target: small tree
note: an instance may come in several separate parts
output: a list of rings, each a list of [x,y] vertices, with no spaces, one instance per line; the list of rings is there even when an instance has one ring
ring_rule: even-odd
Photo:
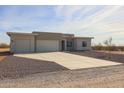
[[[111,59],[111,54],[112,42],[112,37],[110,37],[110,38],[104,41],[104,43],[107,47],[108,52],[109,54],[108,58]]]

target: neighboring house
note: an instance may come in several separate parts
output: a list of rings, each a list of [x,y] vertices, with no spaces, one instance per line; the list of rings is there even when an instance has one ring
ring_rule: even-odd
[[[60,51],[69,51],[86,50],[90,50],[91,48],[91,41],[92,37],[75,37],[74,34],[68,34],[56,33],[44,32],[40,32],[24,33],[8,32],[7,33],[10,37],[10,47],[11,45],[10,51],[13,53],[22,53],[39,52],[43,52]]]

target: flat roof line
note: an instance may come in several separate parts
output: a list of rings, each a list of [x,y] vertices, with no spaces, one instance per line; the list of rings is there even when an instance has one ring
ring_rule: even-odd
[[[86,38],[94,39],[94,37],[85,37],[81,36],[83,37],[74,37],[74,38],[79,39],[83,38],[81,39]]]
[[[26,35],[37,35],[39,34],[31,33],[26,33],[14,32],[7,32],[7,33],[9,36],[13,34]]]
[[[39,33],[42,33],[40,34],[45,33],[51,33],[55,34],[68,35],[73,35],[74,37],[72,38],[77,39],[82,39],[86,38],[93,39],[95,37],[75,37],[74,34],[69,34],[65,33],[67,34],[61,33],[57,33],[51,32],[37,32],[27,33],[15,32],[7,32],[7,33],[9,36],[13,34],[15,35],[19,35],[17,34],[22,35],[39,35]]]
[[[31,33],[50,33],[57,34],[61,34],[63,33],[51,32],[42,32],[34,31]]]

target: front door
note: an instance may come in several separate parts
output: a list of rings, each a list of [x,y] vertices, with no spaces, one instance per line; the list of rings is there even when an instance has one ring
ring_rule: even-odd
[[[62,50],[63,52],[65,49],[65,40],[62,40],[61,44]]]

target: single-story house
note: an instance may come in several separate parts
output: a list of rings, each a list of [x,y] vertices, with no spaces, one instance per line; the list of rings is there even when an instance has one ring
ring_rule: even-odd
[[[23,33],[11,32],[7,32],[7,33],[10,37],[10,51],[13,53],[23,53],[40,52],[44,52],[61,51],[69,51],[86,50],[91,50],[91,41],[92,37],[75,37],[74,34],[68,34],[58,33],[42,32]]]

